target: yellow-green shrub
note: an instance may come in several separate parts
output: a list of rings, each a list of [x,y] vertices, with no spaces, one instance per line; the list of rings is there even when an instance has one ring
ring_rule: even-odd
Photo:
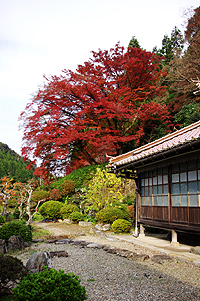
[[[129,215],[121,210],[121,209],[113,207],[109,207],[101,210],[96,214],[96,219],[101,222],[104,223],[108,223],[112,224],[116,219],[128,219]]]
[[[62,217],[61,213],[61,209],[63,206],[64,205],[60,202],[56,201],[47,201],[41,205],[39,209],[39,213],[45,218],[53,219],[57,219]]]
[[[115,232],[122,233],[126,233],[130,232],[130,230],[132,226],[132,225],[129,221],[122,219],[117,219],[113,222],[112,227],[113,231]]]
[[[68,218],[69,218],[70,214],[73,212],[79,212],[79,209],[76,205],[72,204],[65,204],[61,209],[61,215],[63,219]]]

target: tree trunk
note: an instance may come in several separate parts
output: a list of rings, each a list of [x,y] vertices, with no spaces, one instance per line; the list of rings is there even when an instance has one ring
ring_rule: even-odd
[[[11,197],[8,196],[4,196],[4,201],[5,199],[3,206],[2,215],[5,216],[7,215],[7,211],[6,213],[7,210],[7,207],[9,202],[9,198]]]

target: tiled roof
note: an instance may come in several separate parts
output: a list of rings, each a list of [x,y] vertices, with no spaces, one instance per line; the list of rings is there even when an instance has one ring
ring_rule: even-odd
[[[190,142],[196,140],[200,139],[200,121],[197,122],[186,127],[182,129],[172,133],[164,137],[154,141],[148,144],[133,150],[127,153],[110,159],[109,164],[111,167],[114,163],[118,166],[130,163],[150,156],[171,149],[175,148],[179,146]]]

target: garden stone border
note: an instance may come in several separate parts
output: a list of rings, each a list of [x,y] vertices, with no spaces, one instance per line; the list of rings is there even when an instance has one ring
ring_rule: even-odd
[[[161,254],[157,255],[153,255],[151,258],[148,254],[140,253],[133,252],[126,249],[111,247],[92,242],[89,242],[82,240],[64,239],[56,240],[52,240],[46,241],[46,243],[65,244],[70,244],[81,247],[82,248],[101,249],[108,253],[127,258],[128,259],[136,261],[142,261],[151,260],[159,264],[161,264],[165,262],[165,261],[169,261],[173,260],[173,258],[167,255]],[[49,252],[52,259],[56,256],[61,257],[68,257],[69,255],[65,250],[61,251]],[[36,240],[32,242],[38,243],[36,241]]]

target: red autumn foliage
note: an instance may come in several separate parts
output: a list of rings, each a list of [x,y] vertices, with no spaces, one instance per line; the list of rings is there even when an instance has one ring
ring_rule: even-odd
[[[131,205],[127,206],[127,207],[130,213],[130,219],[133,220],[135,216],[135,214],[134,205]]]
[[[193,14],[192,15],[188,20],[187,26],[185,32],[185,39],[190,43],[191,41],[200,30],[200,6],[193,10]]]
[[[160,86],[160,78],[165,75],[159,68],[160,58],[149,52],[136,48],[125,49],[117,44],[114,49],[104,51],[92,52],[93,57],[83,65],[79,65],[76,71],[64,70],[62,75],[45,78],[46,82],[43,87],[39,89],[37,93],[21,114],[24,146],[22,150],[23,157],[41,158],[41,166],[36,171],[37,175],[48,176],[49,172],[53,173],[59,170],[67,172],[82,166],[90,164],[98,164],[105,161],[105,154],[112,155],[121,154],[128,143],[133,140],[133,147],[156,138],[156,128],[161,124],[165,125],[165,132],[169,131],[169,115],[167,111],[167,107],[158,100],[166,88]]]

